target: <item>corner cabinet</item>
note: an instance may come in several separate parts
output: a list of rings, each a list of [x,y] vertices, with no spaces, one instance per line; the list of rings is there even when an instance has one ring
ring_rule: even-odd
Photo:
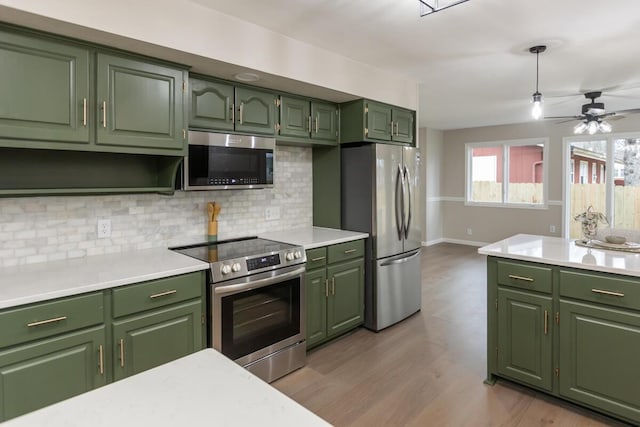
[[[359,240],[307,250],[306,297],[306,312],[307,348],[311,348],[334,338],[363,324],[364,318],[364,240]]]
[[[640,367],[637,361],[640,354],[640,278],[488,257],[487,271],[488,283],[488,382],[492,383],[496,377],[504,377],[635,424],[640,423]]]
[[[118,288],[17,307],[0,311],[2,330],[0,334],[0,422],[68,398],[196,351],[204,347],[205,339],[202,326],[204,309],[204,277],[202,271]]]
[[[367,141],[368,142],[383,142],[415,145],[415,112],[386,104],[368,100],[359,100],[341,105],[340,135],[342,143]]]
[[[230,83],[202,78],[189,78],[189,127],[192,128],[254,134],[275,135],[277,119],[276,114],[277,96],[269,91],[241,86],[235,86]]]
[[[304,98],[289,96],[280,96],[279,103],[279,116],[278,139],[284,142],[290,141],[303,142],[311,144],[330,145],[337,145],[338,141],[338,133],[339,111],[337,105],[324,102],[315,101]]]

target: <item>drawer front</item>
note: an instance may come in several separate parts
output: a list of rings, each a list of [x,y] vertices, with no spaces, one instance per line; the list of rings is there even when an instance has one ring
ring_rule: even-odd
[[[499,284],[518,288],[528,290],[547,293],[551,293],[552,289],[552,268],[548,267],[522,263],[505,261],[497,261],[498,282]]]
[[[586,273],[564,270],[560,270],[560,296],[605,304],[630,309],[640,310],[640,280],[636,279],[592,273]]]
[[[115,318],[152,309],[183,301],[201,297],[203,276],[202,272],[197,272],[184,275],[175,276],[128,286],[121,287],[113,290],[113,317]]]
[[[364,256],[364,240],[358,240],[334,245],[328,246],[328,262],[329,264],[343,261]]]
[[[35,304],[13,309],[6,310],[0,313],[0,323],[2,327],[0,334],[0,347],[4,347],[56,335],[99,324],[104,323],[104,300],[102,292],[88,294]]]
[[[324,267],[327,261],[326,257],[327,257],[327,247],[322,247],[320,248],[311,249],[306,251],[306,259],[307,257],[306,268],[307,270],[311,270],[317,268]]]

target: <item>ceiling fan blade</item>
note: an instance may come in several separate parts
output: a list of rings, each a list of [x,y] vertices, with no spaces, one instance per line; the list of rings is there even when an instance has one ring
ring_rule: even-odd
[[[640,113],[640,108],[633,108],[635,109],[618,110],[614,112],[610,113],[611,114],[622,114],[620,115],[629,114],[635,114]]]

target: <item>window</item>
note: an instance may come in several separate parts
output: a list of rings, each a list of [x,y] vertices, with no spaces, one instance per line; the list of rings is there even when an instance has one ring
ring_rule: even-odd
[[[512,141],[500,141],[485,143],[466,143],[467,168],[466,173],[466,204],[472,204],[497,205],[531,207],[544,207],[546,198],[546,184],[544,162],[546,157],[547,139],[529,139]]]

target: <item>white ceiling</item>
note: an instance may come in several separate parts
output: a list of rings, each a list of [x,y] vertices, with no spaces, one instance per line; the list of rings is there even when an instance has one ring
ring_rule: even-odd
[[[547,116],[577,115],[585,99],[579,94],[593,90],[605,90],[601,100],[608,111],[640,107],[640,0],[473,0],[432,15],[419,17],[419,0],[193,0],[217,11],[249,21],[295,39],[327,49],[367,64],[420,80],[420,125],[440,129],[451,129],[531,121],[529,100],[535,89],[535,56],[527,51],[530,46],[544,44],[549,47],[540,57],[540,85]]]

